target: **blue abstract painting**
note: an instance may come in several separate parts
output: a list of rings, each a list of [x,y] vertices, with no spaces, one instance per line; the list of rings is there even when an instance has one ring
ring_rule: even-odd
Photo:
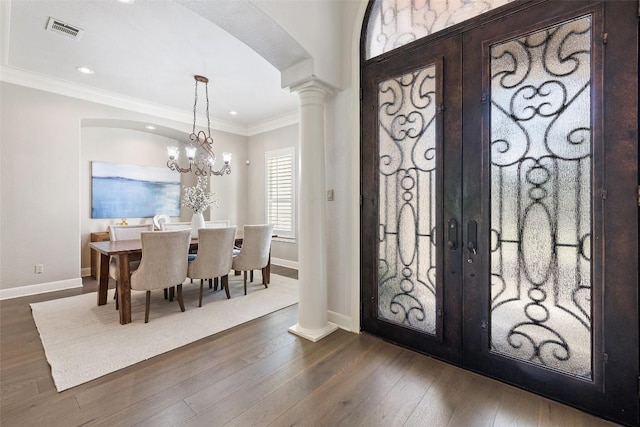
[[[180,174],[167,168],[130,165],[101,162],[94,162],[92,164],[92,209],[91,218],[146,218],[161,214],[180,216]]]

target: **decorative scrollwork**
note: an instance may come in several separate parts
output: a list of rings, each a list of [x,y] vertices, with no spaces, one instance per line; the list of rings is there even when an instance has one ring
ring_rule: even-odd
[[[383,82],[379,85],[379,128],[380,218],[378,290],[378,317],[396,324],[434,334],[436,329],[435,208],[436,178],[436,145],[435,118],[436,114],[435,65],[429,66]]]
[[[577,376],[591,378],[591,201],[590,32],[591,18],[587,16],[495,46],[491,48],[491,278],[491,347],[493,351]]]
[[[429,35],[482,14],[513,0],[453,0],[445,1],[430,0],[414,1],[392,0],[378,0],[373,5],[367,28],[366,57],[371,58],[392,50]]]

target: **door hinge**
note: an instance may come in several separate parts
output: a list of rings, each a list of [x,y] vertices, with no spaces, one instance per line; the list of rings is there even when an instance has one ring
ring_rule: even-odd
[[[604,188],[601,192],[601,198],[604,200],[608,199],[607,198],[607,190],[605,189]]]
[[[605,46],[607,44],[608,38],[608,32],[607,34],[606,32],[602,34],[602,42]]]
[[[483,92],[481,99],[481,103],[484,104],[486,104],[487,98],[486,93]]]
[[[437,312],[437,316],[438,318],[442,318],[443,317],[443,313],[442,309],[438,309]]]
[[[438,109],[438,111],[441,115],[445,110],[445,107],[443,103],[441,103]]]

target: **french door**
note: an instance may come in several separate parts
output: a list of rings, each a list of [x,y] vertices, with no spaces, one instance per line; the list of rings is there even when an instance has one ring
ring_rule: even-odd
[[[559,2],[527,2],[415,43],[362,65],[362,329],[400,344],[623,423],[638,424],[638,220],[634,195],[637,176],[637,27],[634,20],[635,2]]]

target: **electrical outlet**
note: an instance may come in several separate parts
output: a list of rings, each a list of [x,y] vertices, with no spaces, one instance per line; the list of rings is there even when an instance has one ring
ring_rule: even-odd
[[[34,272],[37,274],[42,274],[44,269],[44,268],[43,264],[36,264],[34,268]]]

